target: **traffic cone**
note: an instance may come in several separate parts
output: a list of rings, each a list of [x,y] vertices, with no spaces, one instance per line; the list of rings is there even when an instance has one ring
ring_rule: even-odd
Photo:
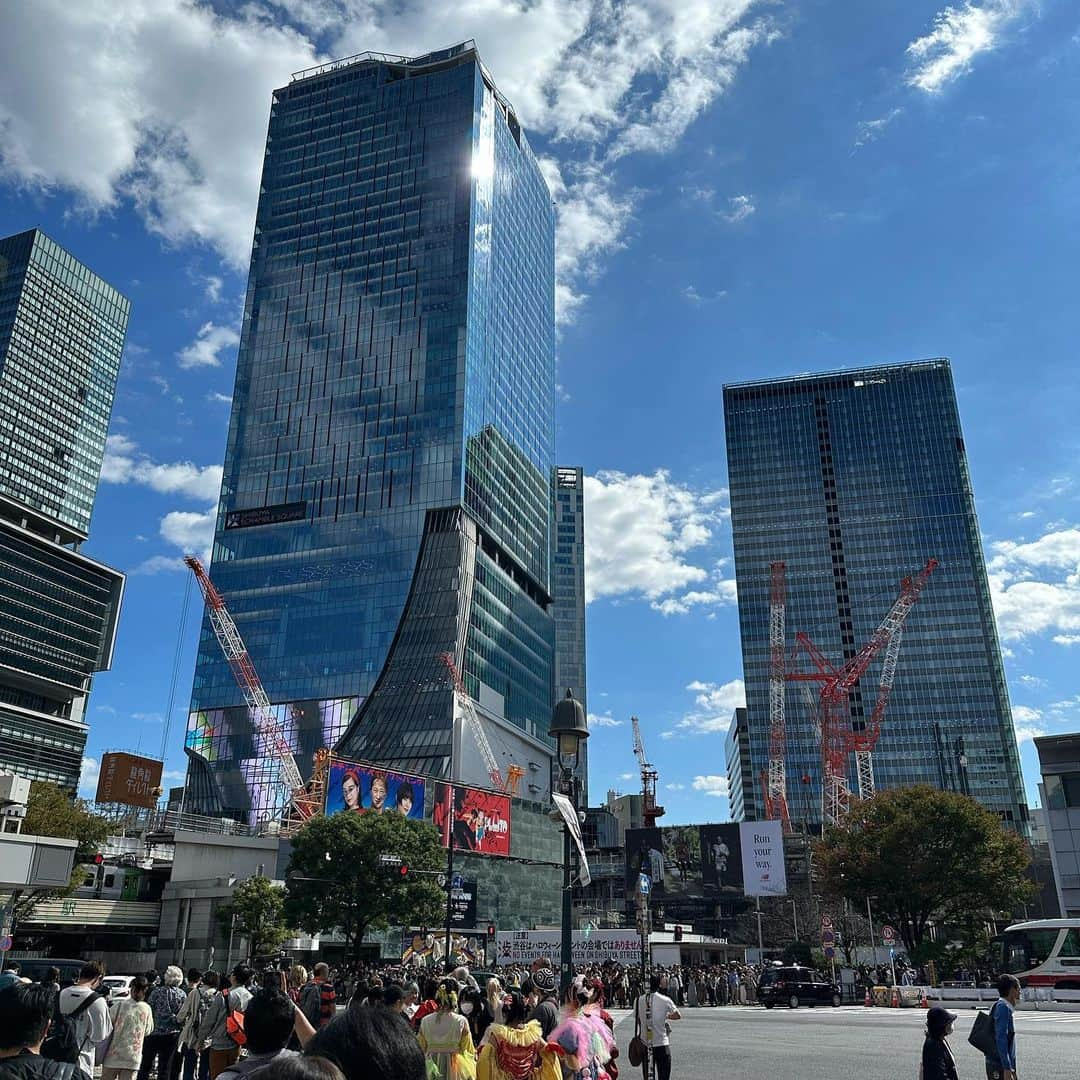
[[[865,991],[864,1002],[864,1007],[873,1007],[873,1002],[869,987],[867,987]]]
[[[929,1009],[930,1007],[927,993],[925,987],[923,987],[921,992],[921,996],[920,1007],[924,1009]]]
[[[900,1008],[901,1005],[899,989],[894,986],[891,993],[890,1007],[895,1008]]]

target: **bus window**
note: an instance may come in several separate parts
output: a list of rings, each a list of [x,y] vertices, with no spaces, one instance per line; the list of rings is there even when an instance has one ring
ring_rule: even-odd
[[[1080,958],[1080,929],[1072,928],[1066,931],[1058,956],[1060,957]]]
[[[1032,929],[1021,931],[1007,931],[1004,937],[1003,947],[1005,972],[1017,974],[1030,970],[1044,963],[1052,953],[1060,931],[1056,929]]]

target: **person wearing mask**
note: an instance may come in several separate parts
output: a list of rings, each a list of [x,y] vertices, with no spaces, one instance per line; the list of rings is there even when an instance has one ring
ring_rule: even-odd
[[[299,1010],[283,990],[263,987],[251,995],[244,1011],[244,1024],[246,1056],[219,1074],[219,1080],[238,1080],[283,1058],[299,1056],[299,1051],[285,1049],[293,1034]]]
[[[338,1067],[347,1080],[427,1080],[425,1055],[410,1027],[401,1017],[385,1009],[350,1008],[328,1025],[317,1032],[305,1048],[305,1056],[326,1059]]]
[[[1017,1072],[1015,1042],[1015,1032],[1013,1012],[1020,999],[1021,991],[1019,981],[1012,975],[1004,974],[998,980],[997,987],[999,998],[990,1010],[990,1017],[993,1022],[997,1051],[996,1060],[986,1056],[986,1072],[988,1080],[1017,1080]]]
[[[76,1065],[56,1062],[42,1057],[40,1053],[41,1045],[48,1033],[55,1006],[55,995],[45,986],[26,985],[21,983],[13,983],[0,992],[0,1080],[72,1080],[76,1072]]]
[[[672,1000],[665,992],[667,988],[667,977],[654,973],[650,980],[650,992],[639,997],[635,1006],[635,1022],[649,1051],[642,1064],[645,1080],[649,1078],[649,1055],[653,1058],[656,1068],[656,1080],[670,1080],[671,1070],[670,1035],[669,1021],[682,1019],[680,1013]]]
[[[58,999],[58,1007],[62,1016],[74,1016],[75,1038],[80,1050],[78,1068],[88,1080],[95,1075],[97,1046],[112,1034],[112,1023],[105,999],[99,992],[104,972],[103,966],[95,961],[89,961],[81,968],[79,978],[73,985],[62,990]]]
[[[556,981],[553,969],[541,967],[532,973],[532,980],[538,994],[538,1002],[528,1015],[528,1019],[539,1021],[542,1035],[545,1041],[554,1029],[558,1021],[558,999],[556,995]]]
[[[162,984],[153,988],[150,992],[147,1000],[154,1019],[153,1031],[145,1038],[138,1080],[148,1080],[156,1061],[156,1071],[160,1080],[169,1080],[172,1076],[172,1065],[182,1026],[179,1014],[186,1001],[186,995],[181,988],[183,973],[179,967],[170,965],[164,973]]]
[[[958,1017],[941,1006],[934,1006],[926,1013],[926,1035],[923,1046],[921,1064],[921,1080],[958,1080],[955,1060],[946,1037],[953,1032],[953,1024]]]
[[[489,1015],[485,1009],[486,1001],[479,991],[466,986],[462,988],[459,994],[459,1010],[461,1014],[467,1021],[474,1046],[478,1047],[481,1039],[490,1023]]]
[[[148,986],[144,977],[138,976],[132,980],[129,989],[129,997],[115,1002],[110,1009],[113,1031],[102,1066],[101,1080],[134,1080],[143,1058],[145,1039],[154,1030],[154,1018],[151,1008],[146,1002]]]
[[[240,1047],[228,1032],[228,1021],[234,1012],[243,1013],[251,997],[250,984],[254,975],[247,965],[240,964],[235,967],[230,978],[230,985],[214,995],[213,1002],[206,1012],[198,1031],[198,1040],[202,1045],[209,1041],[210,1061],[210,1079],[216,1080],[220,1073],[234,1064],[239,1056]]]
[[[178,1045],[179,1058],[174,1062],[174,1080],[178,1074],[177,1065],[182,1065],[182,1080],[201,1080],[210,1080],[209,1065],[209,1051],[198,1035],[202,1021],[213,1002],[218,989],[219,979],[217,972],[207,971],[197,980],[193,978],[193,986],[178,1017],[182,1025]],[[198,974],[194,971],[188,974],[192,976]]]
[[[425,1055],[431,1080],[474,1080],[476,1074],[474,1046],[466,1018],[456,1011],[458,1004],[457,982],[452,979],[444,979],[436,992],[437,1012],[428,1014],[421,1022],[418,1038]]]

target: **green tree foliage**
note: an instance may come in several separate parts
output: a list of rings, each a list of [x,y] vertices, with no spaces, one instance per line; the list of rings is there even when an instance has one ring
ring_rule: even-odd
[[[231,928],[234,914],[236,918],[235,929],[248,937],[251,956],[274,956],[290,934],[284,915],[285,891],[282,887],[273,885],[266,877],[253,877],[237,884],[230,903],[218,907],[217,918],[227,928]]]
[[[1034,886],[1024,875],[1031,859],[1021,838],[1004,828],[998,817],[969,797],[923,785],[883,792],[855,804],[841,825],[828,829],[815,849],[816,869],[826,891],[862,906],[872,896],[876,926],[890,922],[901,936],[910,955],[917,956],[926,939],[929,922],[935,920],[972,936],[988,914],[1011,913],[1033,896]]]
[[[446,855],[434,826],[393,813],[343,813],[315,818],[305,824],[293,839],[285,910],[287,922],[313,934],[339,929],[345,935],[347,951],[356,958],[367,929],[439,923],[445,912],[446,895],[433,877],[414,873],[419,870],[440,871],[445,867]],[[380,854],[398,855],[411,872],[403,877],[397,868],[379,866]]]
[[[59,787],[51,782],[36,781],[31,784],[26,813],[22,828],[23,834],[77,840],[72,877],[66,888],[15,890],[12,895],[13,922],[16,926],[42,900],[69,895],[81,884],[86,875],[85,863],[91,862],[108,835],[109,823],[105,818],[93,813],[82,799],[73,799]]]

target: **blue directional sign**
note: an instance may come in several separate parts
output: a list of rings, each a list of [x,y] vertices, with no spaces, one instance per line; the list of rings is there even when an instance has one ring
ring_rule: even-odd
[[[639,874],[638,890],[643,895],[648,895],[651,890],[651,878],[646,874]]]
[[[461,874],[456,873],[452,876],[451,883],[452,889],[459,890],[463,888],[463,878]]]

